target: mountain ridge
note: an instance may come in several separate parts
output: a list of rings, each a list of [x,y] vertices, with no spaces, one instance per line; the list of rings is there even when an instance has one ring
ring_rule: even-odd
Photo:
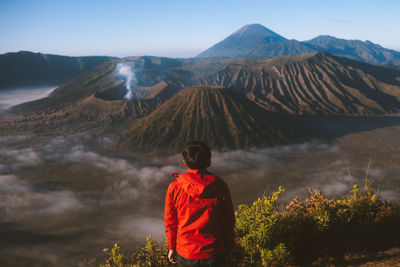
[[[338,38],[328,35],[320,35],[308,41],[302,43],[308,43],[318,47],[325,51],[335,55],[349,58],[374,64],[391,64],[400,65],[400,52],[393,50],[385,48],[368,40],[364,41],[358,40],[349,40]]]
[[[391,113],[397,113],[400,109],[400,72],[395,70],[377,66],[345,58],[337,57],[325,52],[320,52],[312,54],[280,57],[270,59],[250,60],[243,60],[243,64],[229,64],[226,68],[203,79],[196,80],[193,85],[213,86],[217,85],[236,89],[252,100],[268,110],[299,115],[341,115],[358,116]]]
[[[66,82],[83,73],[112,59],[117,59],[114,57],[98,56],[74,57],[39,53],[35,53],[27,51],[20,51],[18,52],[12,52],[0,55],[0,89],[7,88],[27,86],[39,86],[48,85],[52,86],[61,84]]]
[[[230,88],[240,95],[232,98],[239,98],[237,106],[246,106],[245,101],[251,101],[251,108],[242,108],[243,115],[233,109],[220,119],[244,117],[245,125],[264,133],[269,131],[261,125],[253,125],[249,117],[261,117],[263,116],[245,114],[257,105],[257,114],[271,112],[266,115],[279,113],[284,118],[302,115],[331,117],[338,116],[346,116],[359,117],[394,114],[400,112],[400,72],[395,70],[332,55],[325,52],[279,57],[268,59],[242,58],[225,60],[215,59],[170,59],[147,57],[123,60],[109,61],[60,86],[47,98],[12,107],[8,114],[1,117],[1,127],[4,133],[14,133],[20,131],[50,134],[67,134],[79,131],[85,131],[120,134],[140,121],[149,121],[155,113],[168,122],[174,115],[165,117],[159,108],[186,88],[204,86]],[[143,68],[136,73],[138,82],[134,87],[139,90],[145,90],[144,98],[127,101],[122,99],[126,80],[118,76],[116,66],[120,63],[130,64],[130,60],[144,60]],[[245,127],[240,131],[229,131],[225,142],[214,136],[208,141],[218,143],[235,148],[246,148],[253,140],[261,140],[259,135],[245,132],[246,126],[241,125],[235,128]],[[145,149],[151,144],[168,147],[168,144],[154,142],[147,139],[157,133],[146,132],[150,124],[156,132],[164,133],[158,126],[163,124],[159,119],[157,123],[149,123],[136,128],[133,139],[144,140],[137,143],[124,143]],[[196,125],[190,126],[203,134],[203,123],[210,125],[213,120],[199,111],[193,111],[201,120],[197,130]],[[176,141],[186,141],[185,136],[197,137],[187,126],[182,133],[175,131],[172,138]],[[180,100],[180,107],[190,109],[189,105]],[[212,126],[204,126],[212,133]],[[191,103],[192,99],[187,97],[187,103]],[[268,140],[272,137],[264,136],[263,139]],[[190,125],[185,118],[184,125]],[[242,134],[249,135],[249,141]]]
[[[267,58],[325,51],[334,55],[346,57],[362,61],[373,64],[384,65],[382,64],[396,65],[400,65],[400,52],[383,47],[370,41],[350,40],[341,39],[326,35],[321,35],[307,41],[289,40],[261,25],[257,24],[253,24],[244,26],[226,38],[200,53],[197,57],[246,57]],[[271,32],[280,38],[272,41],[263,39],[265,32],[254,29],[263,27],[266,32]]]

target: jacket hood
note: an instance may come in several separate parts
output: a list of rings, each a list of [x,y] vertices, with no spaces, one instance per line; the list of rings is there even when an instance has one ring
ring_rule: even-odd
[[[188,169],[186,173],[184,174],[175,175],[178,182],[181,183],[182,187],[189,195],[198,197],[206,192],[215,191],[216,187],[214,182],[217,180],[217,177],[205,170],[205,171],[196,170]]]

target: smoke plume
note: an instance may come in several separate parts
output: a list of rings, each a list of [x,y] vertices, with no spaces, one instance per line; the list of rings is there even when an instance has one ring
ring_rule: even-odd
[[[127,92],[124,97],[124,99],[129,100],[131,100],[135,98],[135,93],[132,87],[137,81],[136,76],[131,66],[125,63],[119,63],[117,66],[118,75],[123,77],[126,79],[126,83],[125,84]]]

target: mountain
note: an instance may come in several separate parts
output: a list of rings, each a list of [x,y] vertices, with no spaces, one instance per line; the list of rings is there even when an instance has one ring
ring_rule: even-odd
[[[229,36],[225,39],[211,47],[205,51],[198,55],[198,57],[243,57],[257,55],[258,50],[264,50],[265,46],[272,44],[277,44],[288,40],[263,26],[259,24],[251,24],[243,27]]]
[[[68,82],[61,85],[48,97],[34,101],[21,104],[10,108],[0,119],[0,127],[3,133],[11,134],[22,131],[26,132],[43,133],[50,135],[67,134],[79,131],[88,131],[103,132],[112,131],[119,125],[129,123],[150,113],[185,87],[194,79],[202,78],[222,69],[228,64],[237,59],[205,59],[201,58],[181,59],[176,59],[160,57],[142,56],[144,57],[130,57],[122,59],[106,61],[101,65],[87,71]],[[139,97],[129,101],[125,100],[127,78],[118,74],[118,67],[122,64],[130,67],[135,77],[131,87],[138,92]]]
[[[303,43],[308,43],[312,45],[316,46],[321,50],[326,51],[330,53],[335,55],[354,59],[375,64],[384,64],[400,65],[400,52],[388,49],[385,48],[377,44],[375,44],[369,41],[349,40],[341,39],[326,35],[322,35]]]
[[[251,58],[271,58],[281,56],[297,55],[318,52],[327,52],[335,55],[358,60],[373,64],[384,65],[400,65],[400,52],[388,49],[380,46],[369,41],[349,40],[340,39],[329,36],[319,36],[311,40],[302,42],[295,40],[289,40],[283,37],[259,24],[252,24],[243,27],[220,42],[216,44],[199,54],[197,57],[210,57]]]
[[[219,87],[215,88],[205,87],[185,88],[149,115],[136,121],[128,128],[121,144],[128,144],[131,149],[142,150],[164,149],[171,152],[180,151],[187,142],[194,140],[201,140],[207,142],[212,148],[219,149],[248,148],[255,146],[267,146],[286,143],[300,140],[302,136],[293,119],[288,116],[278,114],[264,110],[243,95],[233,90]]]
[[[304,54],[313,53],[317,51],[312,45],[307,44],[294,40],[289,40],[282,42],[278,43],[268,44],[264,46],[261,46],[256,50],[249,51],[245,56],[244,54],[240,57],[266,58],[270,58],[289,55],[297,55]]]
[[[143,56],[144,57],[129,57],[122,59],[109,60],[98,66],[82,74],[67,82],[60,85],[49,97],[26,103],[15,106],[10,109],[9,113],[17,115],[35,113],[48,113],[61,111],[68,106],[82,101],[92,96],[102,101],[106,101],[110,102],[122,100],[126,102],[123,98],[126,93],[126,86],[127,78],[118,74],[118,66],[121,64],[130,67],[135,77],[131,85],[134,90],[140,91],[140,97],[137,99],[151,99],[156,98],[163,103],[192,81],[191,80],[205,77],[223,69],[230,63],[236,61],[236,59],[205,59],[199,58],[181,59],[177,59],[161,57]]]
[[[106,61],[112,59],[111,57],[100,56],[78,57],[73,57],[45,54],[28,52],[24,51],[22,51],[15,53],[8,53],[0,55],[0,89],[25,86],[29,86],[58,85],[66,82],[78,75],[86,71],[102,64]]]
[[[213,58],[173,59],[154,57],[139,57],[108,61],[80,75],[74,79],[58,87],[49,97],[12,107],[0,120],[1,132],[11,134],[19,131],[52,134],[65,134],[79,131],[112,132],[121,133],[142,118],[147,121],[148,116],[162,115],[158,109],[185,88],[202,86],[211,87],[220,86],[232,89],[239,93],[240,97],[250,99],[252,105],[267,111],[296,115],[351,116],[366,116],[398,113],[400,109],[400,72],[394,69],[377,66],[349,59],[334,56],[324,52],[266,59],[234,58],[229,59]],[[140,92],[140,97],[130,101],[122,99],[126,92],[126,78],[118,75],[118,67],[121,63],[132,67],[135,74],[135,82],[131,87]],[[253,139],[263,143],[255,133],[246,134],[250,138],[246,141],[235,141],[233,130],[224,139],[221,144],[234,147],[243,147]],[[144,138],[139,130],[135,130],[136,140],[144,140],[132,145],[144,147],[153,142],[146,139],[152,135],[144,130]],[[241,118],[247,114],[240,115],[230,110],[231,118]],[[189,136],[195,135],[185,127],[182,134]],[[245,113],[251,109],[243,108],[241,112]],[[204,128],[192,129],[202,132]],[[217,146],[216,141],[208,140]],[[154,126],[156,131],[164,132]],[[182,101],[182,107],[188,106]],[[156,125],[165,125],[159,121]],[[182,135],[174,131],[177,136]],[[206,121],[211,119],[203,117]]]
[[[117,75],[117,64],[124,62],[128,65],[132,62],[121,60],[111,60],[80,75],[74,79],[60,86],[48,97],[12,107],[1,119],[0,124],[3,132],[14,133],[22,130],[50,134],[65,134],[80,131],[110,131],[117,125],[145,116],[150,113],[161,104],[174,95],[176,87],[164,81],[158,81],[157,75],[161,75],[157,71],[151,72],[146,68],[142,69],[143,74],[138,77],[140,89],[154,93],[154,95],[146,99],[135,99],[129,102],[123,99],[124,94],[117,97],[123,90],[126,94],[125,84],[126,80]]]
[[[400,72],[393,69],[377,66],[345,58],[334,56],[324,52],[318,53],[259,60],[243,59],[234,64],[230,64],[224,69],[205,78],[196,81],[191,85],[212,86],[222,86],[232,88],[241,92],[258,104],[268,110],[300,115],[344,115],[357,116],[392,113],[400,111]]]

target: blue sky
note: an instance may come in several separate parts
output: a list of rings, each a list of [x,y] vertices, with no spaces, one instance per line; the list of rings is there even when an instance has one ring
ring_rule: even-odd
[[[175,57],[193,57],[246,24],[259,23],[289,39],[307,40],[322,34],[328,34],[339,38],[369,40],[382,46],[400,51],[400,1],[396,0],[345,0],[325,1],[317,0],[284,0],[276,1],[262,0],[232,1],[188,0],[176,1],[170,0],[34,0],[0,0],[0,53],[13,52],[21,50],[74,56],[93,55],[127,56],[138,55],[151,55]]]

